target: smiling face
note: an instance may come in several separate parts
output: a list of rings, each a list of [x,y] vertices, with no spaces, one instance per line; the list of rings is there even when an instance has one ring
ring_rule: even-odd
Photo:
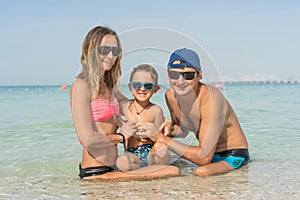
[[[118,57],[118,55],[114,55],[112,50],[111,48],[108,54],[104,55],[100,53],[99,53],[102,66],[105,71],[109,71],[112,67]],[[102,40],[99,46],[99,47],[103,46],[108,47],[119,47],[118,44],[116,37],[113,35],[105,35]]]
[[[144,86],[137,90],[135,90],[129,83],[129,88],[137,102],[148,102],[151,97],[157,90],[157,87],[159,86],[154,86],[152,90],[146,90]],[[131,81],[132,82],[148,82],[156,84],[156,83],[151,76],[152,75],[148,72],[144,71],[136,71],[133,75]]]
[[[198,87],[198,83],[201,79],[202,78],[202,74],[201,71],[199,72],[196,71],[196,69],[188,67],[184,67],[186,68],[172,68],[168,69],[169,73],[169,79],[170,85],[173,89],[176,94],[180,96],[184,96],[189,94],[192,92],[196,92]],[[192,77],[190,77],[192,73],[194,73],[194,77],[191,79],[190,78]],[[177,77],[170,76],[171,74],[173,74],[171,75],[177,74]],[[188,79],[189,79],[191,80],[187,80]],[[179,74],[179,78],[178,76]]]

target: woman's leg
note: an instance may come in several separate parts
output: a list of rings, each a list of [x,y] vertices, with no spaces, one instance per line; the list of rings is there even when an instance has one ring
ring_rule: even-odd
[[[174,166],[158,165],[150,165],[152,166],[143,167],[136,170],[128,171],[129,172],[119,171],[109,172],[102,175],[82,178],[84,179],[82,180],[93,181],[120,181],[141,180],[150,180],[154,179],[170,177],[179,176],[180,172],[178,168]]]

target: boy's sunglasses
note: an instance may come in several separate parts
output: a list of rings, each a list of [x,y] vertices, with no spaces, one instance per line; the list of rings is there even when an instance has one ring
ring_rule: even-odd
[[[98,50],[100,54],[105,56],[109,54],[110,51],[112,51],[112,55],[115,56],[119,56],[120,52],[121,52],[121,48],[117,47],[107,46],[100,46],[99,45]]]
[[[178,79],[180,76],[181,74],[185,80],[190,80],[194,79],[196,71],[194,72],[180,72],[168,70],[168,74],[169,78],[174,79]]]
[[[129,84],[131,85],[134,90],[140,90],[143,86],[145,90],[152,90],[156,85],[155,83],[151,82],[130,82]]]

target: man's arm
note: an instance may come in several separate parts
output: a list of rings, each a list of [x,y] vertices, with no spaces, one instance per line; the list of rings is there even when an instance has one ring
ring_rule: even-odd
[[[167,124],[169,130],[169,134],[166,136],[173,137],[182,138],[186,137],[189,132],[189,131],[180,126],[180,122],[178,118],[175,114],[173,110],[173,106],[177,104],[176,103],[172,97],[169,97],[174,95],[169,91],[167,91],[165,95],[165,98],[167,106],[168,107],[172,122],[171,124]]]
[[[156,142],[162,142],[166,144],[170,150],[182,157],[198,165],[204,165],[210,163],[213,156],[215,152],[216,146],[223,128],[225,119],[226,111],[226,107],[225,100],[222,94],[218,91],[209,88],[205,88],[204,94],[201,98],[199,106],[200,106],[201,116],[201,123],[199,127],[199,131],[198,135],[199,145],[197,146],[193,146],[187,145],[166,136],[157,130],[156,131],[148,127],[149,134],[157,133],[149,137]]]
[[[211,159],[213,155],[214,151],[211,151],[211,153],[204,157],[200,158],[200,154],[201,146],[193,146],[187,145],[167,136],[166,136],[160,131],[151,123],[147,123],[142,125],[141,125],[144,130],[146,130],[147,134],[146,132],[147,137],[151,138],[154,142],[158,142],[163,143],[167,145],[168,149],[172,151],[178,155],[198,165],[204,165],[210,163]]]
[[[213,150],[213,154],[214,153],[221,134],[223,130],[226,117],[226,100],[221,92],[217,89],[213,87],[207,86],[203,92],[204,94],[201,99],[200,105],[200,109],[201,125],[200,123],[198,138],[201,145],[201,150],[199,156],[204,158],[208,154]]]

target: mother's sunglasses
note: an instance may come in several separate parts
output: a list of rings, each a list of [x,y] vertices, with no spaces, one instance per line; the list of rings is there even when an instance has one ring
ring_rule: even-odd
[[[145,90],[152,90],[156,85],[155,83],[151,82],[130,82],[129,84],[131,85],[134,90],[140,90],[143,86]]]
[[[121,48],[117,47],[107,46],[100,46],[98,47],[98,51],[101,55],[105,56],[108,55],[110,51],[112,51],[112,55],[115,56],[119,56],[121,52]]]
[[[185,80],[190,80],[194,79],[196,71],[194,72],[180,72],[168,70],[168,74],[169,78],[173,79],[177,79],[176,80],[180,77],[181,74]]]

